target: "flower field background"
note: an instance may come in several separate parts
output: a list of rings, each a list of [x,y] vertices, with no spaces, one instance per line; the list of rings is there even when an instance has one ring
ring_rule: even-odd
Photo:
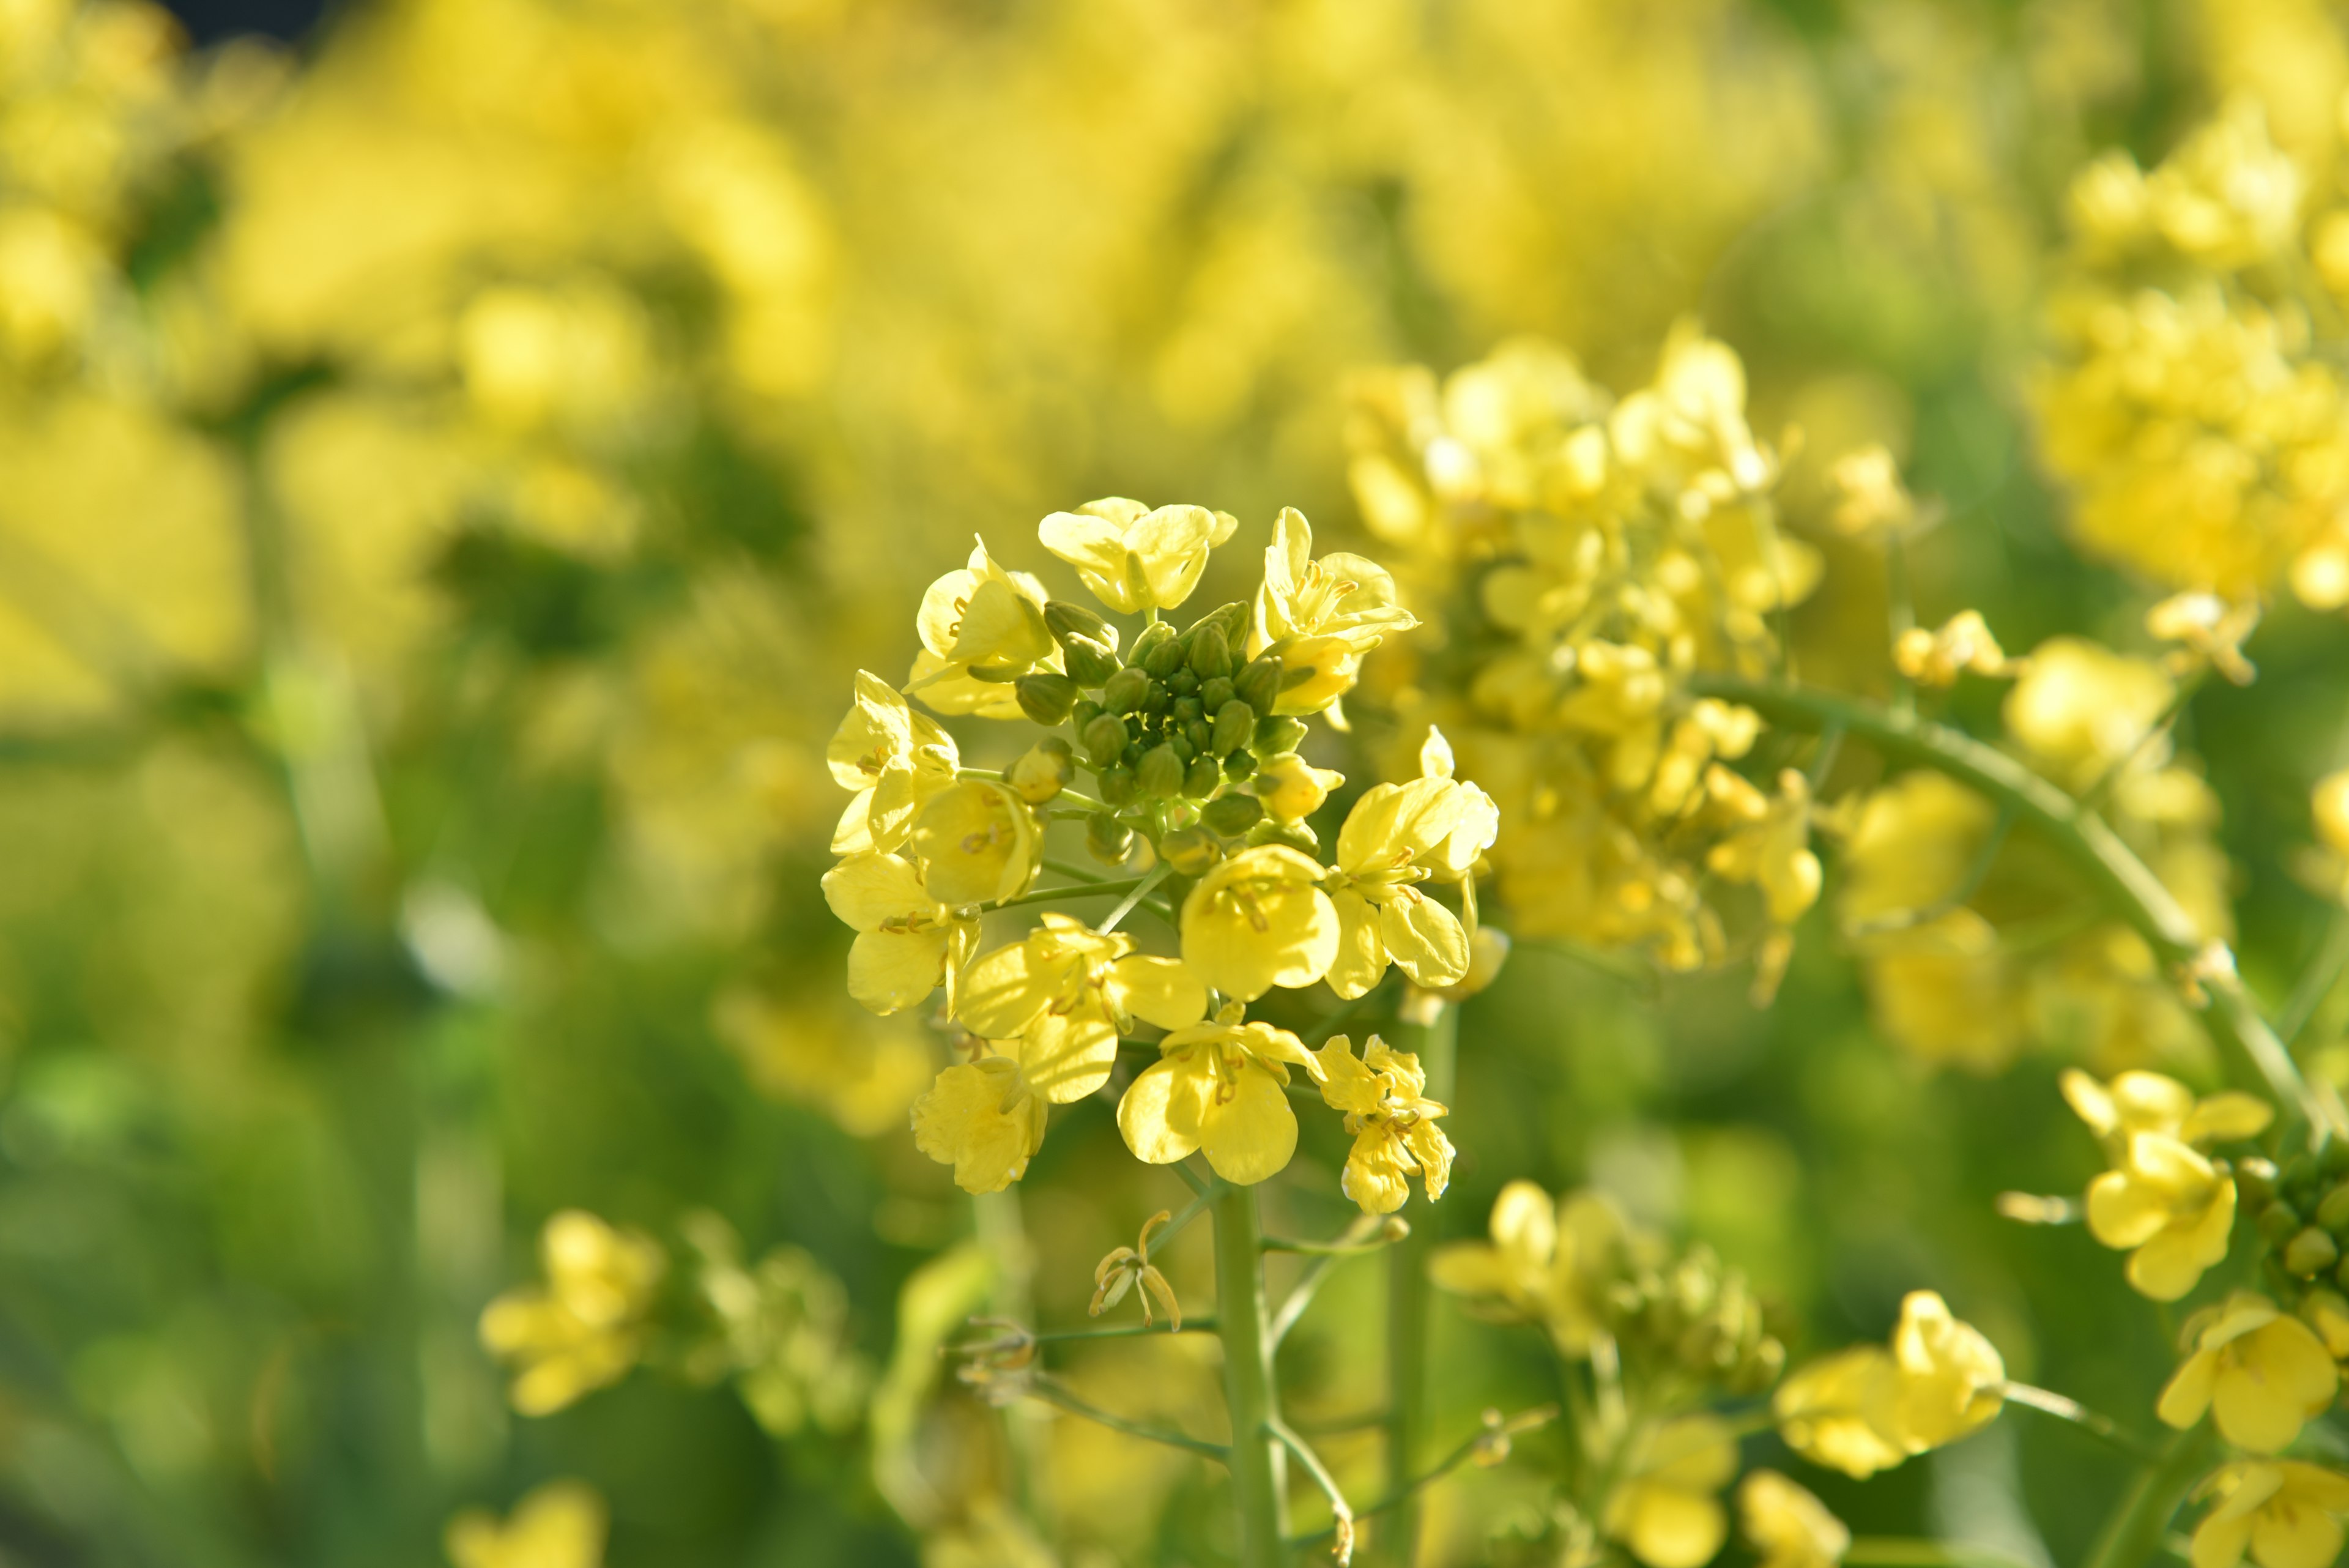
[[[352,0],[303,43],[188,46],[166,12],[126,0],[0,0],[0,1565],[361,1568],[1100,1568],[1330,1561],[1433,1564],[2323,1568],[2349,1519],[2349,22],[2315,0]]]

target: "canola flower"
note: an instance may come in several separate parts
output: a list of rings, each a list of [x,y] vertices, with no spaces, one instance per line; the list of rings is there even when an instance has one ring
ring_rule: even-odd
[[[510,1292],[490,1303],[481,1315],[479,1331],[485,1348],[517,1366],[510,1395],[514,1407],[526,1415],[549,1415],[628,1375],[643,1354],[653,1293],[667,1264],[662,1251],[647,1237],[616,1230],[591,1213],[565,1210],[548,1220],[540,1241],[545,1284]]]
[[[2189,1557],[2194,1568],[2234,1568],[2247,1558],[2262,1568],[2321,1568],[2338,1560],[2344,1543],[2344,1517],[2349,1517],[2349,1475],[2309,1462],[2253,1459],[2232,1462],[2213,1474],[2200,1490],[2211,1497],[2213,1504],[2192,1532]]]
[[[1815,1462],[1861,1479],[1969,1435],[1995,1417],[2002,1407],[2005,1370],[1998,1352],[1979,1331],[1954,1317],[1938,1293],[1923,1290],[1906,1296],[1889,1346],[1861,1345],[1795,1370],[1776,1390],[1772,1407],[1787,1446]]]
[[[1775,1470],[1759,1469],[1749,1472],[1739,1486],[1736,1498],[1741,1532],[1765,1568],[1834,1568],[1853,1542],[1849,1530],[1811,1492]]]
[[[2075,1110],[2105,1144],[2115,1167],[2091,1181],[2085,1199],[2090,1231],[2104,1245],[2131,1251],[2127,1275],[2134,1287],[2158,1302],[2180,1300],[2228,1252],[2237,1208],[2237,1185],[2196,1146],[2254,1137],[2273,1118],[2271,1107],[2248,1095],[2230,1092],[2199,1100],[2183,1085],[2158,1074],[2123,1073],[2107,1086],[2075,1070],[2064,1075],[2063,1091]]]
[[[485,1512],[471,1510],[454,1518],[446,1530],[445,1547],[453,1568],[601,1568],[609,1517],[602,1497],[583,1482],[567,1480],[547,1483],[523,1497],[502,1523]]]

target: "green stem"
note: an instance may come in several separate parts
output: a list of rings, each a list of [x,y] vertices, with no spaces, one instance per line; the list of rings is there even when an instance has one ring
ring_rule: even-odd
[[[1092,883],[1036,890],[1004,899],[989,907],[994,909],[1002,909],[1068,898],[1127,895],[1145,886],[1151,878],[1141,877],[1116,881]]]
[[[1416,1562],[1420,1520],[1414,1482],[1428,1423],[1429,1260],[1437,1230],[1424,1193],[1413,1195],[1407,1208],[1409,1234],[1393,1246],[1389,1261],[1387,1339],[1389,1407],[1385,1443],[1389,1493],[1398,1501],[1392,1529],[1381,1532],[1382,1555],[1404,1566]],[[1394,1043],[1396,1049],[1415,1052],[1425,1076],[1427,1097],[1449,1104],[1456,1077],[1457,1007],[1444,1003],[1430,1023],[1397,1025]]]
[[[2135,1482],[2095,1541],[2082,1568],[2137,1568],[2151,1560],[2161,1547],[2173,1515],[2209,1459],[2212,1438],[2207,1423],[2178,1434],[2158,1461],[2141,1469]]]
[[[1031,1397],[1116,1431],[1228,1463],[1231,1456],[1225,1447],[1168,1428],[1159,1428],[1114,1414],[1097,1407],[1050,1378],[1039,1376],[1030,1382],[1028,1391]]]
[[[1177,1331],[1169,1326],[1132,1324],[1096,1328],[1039,1332],[1028,1336],[1038,1345],[1145,1337],[1164,1337]],[[1217,1332],[1217,1320],[1212,1315],[1195,1318],[1185,1316],[1181,1334]]]
[[[2333,1130],[2325,1111],[2243,985],[2230,972],[2205,973],[2198,962],[2212,946],[2168,889],[2102,819],[2071,796],[2012,757],[1952,729],[1832,693],[1708,675],[1692,681],[1692,691],[1746,705],[1784,728],[1815,732],[1838,725],[1893,760],[1931,768],[1978,790],[2032,825],[2093,888],[2109,909],[2145,939],[2164,974],[2197,978],[2209,998],[2206,1022],[2238,1082],[2262,1089],[2277,1104],[2283,1134],[2303,1124],[2320,1146]]]
[[[1284,1252],[1333,1258],[1360,1256],[1381,1251],[1405,1239],[1410,1231],[1407,1224],[1374,1231],[1369,1239],[1357,1241],[1310,1241],[1267,1237],[1260,1244],[1266,1252]]]
[[[1219,1334],[1223,1345],[1226,1396],[1232,1436],[1228,1459],[1236,1519],[1240,1568],[1280,1568],[1285,1561],[1285,1462],[1274,1429],[1278,1413],[1256,1198],[1253,1187],[1224,1184],[1216,1194],[1215,1216]]]
[[[2349,963],[2349,910],[2336,909],[2332,915],[2323,944],[2311,966],[2305,971],[2278,1018],[2276,1031],[2288,1046],[2298,1045],[2299,1039]]]

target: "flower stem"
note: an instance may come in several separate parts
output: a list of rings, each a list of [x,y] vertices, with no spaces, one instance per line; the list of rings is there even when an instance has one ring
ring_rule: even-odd
[[[2107,1521],[2084,1563],[2084,1568],[2137,1568],[2151,1561],[2163,1543],[2170,1520],[2209,1457],[2210,1433],[2207,1423],[2177,1435],[2158,1461],[2142,1467],[2132,1488]]]
[[[1228,1457],[1240,1568],[1280,1568],[1285,1562],[1285,1458],[1274,1432],[1278,1411],[1256,1196],[1252,1186],[1224,1185],[1216,1195],[1215,1209],[1219,1335],[1223,1344],[1226,1396],[1232,1435]]]
[[[2200,962],[2212,947],[2169,891],[2097,815],[2013,758],[1958,731],[1834,693],[1708,675],[1692,681],[1692,691],[1740,703],[1788,729],[1815,732],[1837,725],[1894,760],[1933,769],[1980,791],[2031,826],[2074,867],[2108,909],[2144,938],[2165,975],[2197,979],[2210,998],[2205,1021],[2238,1083],[2261,1090],[2276,1103],[2283,1133],[2304,1126],[2319,1146],[2338,1129],[2239,979]]]
[[[1424,1195],[1413,1195],[1407,1209],[1410,1233],[1394,1245],[1389,1258],[1387,1343],[1389,1400],[1385,1446],[1389,1492],[1396,1501],[1394,1520],[1381,1534],[1381,1558],[1407,1566],[1416,1561],[1420,1517],[1415,1482],[1428,1421],[1427,1359],[1430,1306],[1428,1262],[1436,1230]],[[1416,1053],[1425,1075],[1427,1097],[1449,1103],[1456,1076],[1457,1007],[1444,1003],[1430,1023],[1397,1025],[1394,1048]]]

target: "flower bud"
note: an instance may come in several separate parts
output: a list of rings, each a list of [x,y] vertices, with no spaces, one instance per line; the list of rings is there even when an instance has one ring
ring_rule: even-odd
[[[1254,789],[1269,817],[1291,824],[1313,814],[1326,802],[1330,790],[1344,781],[1337,772],[1315,768],[1292,753],[1274,756],[1263,763],[1256,776]]]
[[[1102,799],[1109,805],[1121,808],[1133,804],[1140,796],[1136,774],[1133,768],[1121,763],[1102,771],[1099,775],[1098,791]]]
[[[1052,599],[1044,604],[1043,618],[1048,630],[1057,639],[1064,641],[1073,637],[1087,639],[1113,651],[1119,639],[1116,628],[1088,607],[1073,602]]]
[[[1304,823],[1286,823],[1268,817],[1247,832],[1246,841],[1251,846],[1271,844],[1282,845],[1310,856],[1319,852],[1319,838]]]
[[[1257,721],[1256,711],[1247,704],[1235,698],[1216,709],[1211,741],[1207,749],[1218,757],[1232,754],[1247,744],[1253,735]]]
[[[1138,788],[1142,795],[1152,798],[1171,798],[1180,793],[1183,786],[1185,764],[1171,744],[1161,744],[1145,753],[1136,772]]]
[[[2277,1168],[2271,1161],[2257,1157],[2250,1157],[2235,1163],[2235,1174],[2240,1199],[2244,1211],[2255,1213],[2276,1196]]]
[[[1080,693],[1077,683],[1065,675],[1044,671],[1021,676],[1014,682],[1016,697],[1022,712],[1040,724],[1057,726],[1069,716]]]
[[[2293,1236],[2283,1250],[2282,1262],[2288,1272],[2302,1278],[2310,1278],[2333,1268],[2340,1257],[2339,1248],[2333,1238],[2323,1230],[2310,1226]]]
[[[1097,716],[1085,726],[1081,733],[1081,739],[1088,755],[1096,767],[1109,767],[1117,762],[1130,737],[1126,725],[1113,714],[1105,712]]]
[[[1083,637],[1071,636],[1062,640],[1068,674],[1082,688],[1099,688],[1114,677],[1120,667],[1114,652],[1106,645]]]
[[[1174,699],[1173,693],[1163,685],[1153,681],[1143,702],[1141,712],[1147,718],[1161,718],[1169,711]]]
[[[1202,811],[1202,824],[1211,830],[1227,836],[1238,836],[1255,826],[1263,816],[1262,804],[1255,796],[1235,793],[1212,802]]]
[[[1096,859],[1111,865],[1120,864],[1124,860],[1132,846],[1133,835],[1130,827],[1113,816],[1097,813],[1087,819],[1086,838],[1088,850]]]
[[[1081,697],[1072,707],[1071,722],[1080,736],[1092,720],[1103,711],[1101,704],[1089,698]]]
[[[1226,635],[1219,625],[1210,622],[1196,628],[1192,635],[1189,659],[1190,670],[1202,679],[1228,677],[1232,670],[1232,660]]]
[[[1073,751],[1066,741],[1058,736],[1048,736],[1033,746],[1007,770],[1006,780],[1016,793],[1031,805],[1041,805],[1057,795],[1074,778]]]
[[[1160,839],[1159,847],[1164,858],[1181,875],[1195,877],[1202,875],[1222,857],[1221,848],[1214,836],[1195,826],[1170,833]]]
[[[1210,624],[1219,630],[1228,647],[1236,647],[1242,643],[1252,620],[1252,608],[1249,601],[1231,601],[1195,620],[1185,637],[1195,639]]]
[[[1222,783],[1222,769],[1213,757],[1202,754],[1192,761],[1185,771],[1183,793],[1194,798],[1204,799],[1213,794]]]
[[[1225,773],[1228,782],[1242,783],[1253,777],[1258,767],[1257,759],[1250,750],[1243,749],[1232,752],[1225,760]]]
[[[1186,724],[1205,717],[1206,711],[1202,701],[1196,696],[1179,696],[1170,706],[1170,716],[1177,722]]]
[[[1281,685],[1282,674],[1281,661],[1277,655],[1266,654],[1251,661],[1234,679],[1234,694],[1260,714],[1270,714]]]
[[[1141,639],[1136,642],[1136,661],[1155,679],[1164,680],[1184,667],[1185,660],[1185,650],[1180,639],[1170,636],[1150,646],[1145,652]]]
[[[1166,678],[1165,683],[1169,691],[1176,695],[1178,701],[1193,698],[1200,683],[1195,672],[1186,668],[1177,670]]]
[[[1142,666],[1152,653],[1167,643],[1175,640],[1174,629],[1163,621],[1144,628],[1126,653],[1124,661],[1131,666]]]
[[[1233,683],[1229,678],[1219,677],[1202,681],[1198,692],[1204,711],[1209,713],[1216,713],[1227,702],[1233,700],[1234,692]]]
[[[1107,711],[1115,713],[1129,713],[1140,711],[1151,690],[1150,677],[1142,670],[1129,667],[1119,670],[1108,680],[1102,690],[1102,703]]]
[[[1258,721],[1253,741],[1253,749],[1262,755],[1268,756],[1294,753],[1309,732],[1303,720],[1289,716],[1268,716]]]

